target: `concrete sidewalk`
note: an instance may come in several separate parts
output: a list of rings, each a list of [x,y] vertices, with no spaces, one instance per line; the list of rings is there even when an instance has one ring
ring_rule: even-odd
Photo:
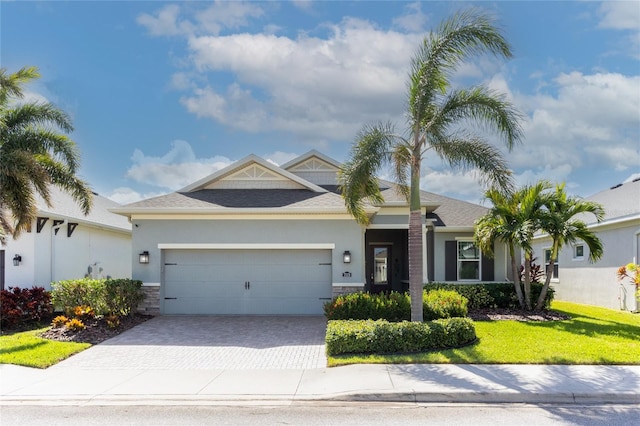
[[[0,365],[0,404],[93,405],[117,404],[130,405],[176,404],[183,405],[206,404],[270,404],[285,405],[300,401],[330,400],[335,401],[431,402],[498,403],[547,403],[578,404],[601,403],[640,404],[640,366],[491,365],[358,365],[330,368],[287,370],[177,370],[52,368],[41,370],[11,365]]]

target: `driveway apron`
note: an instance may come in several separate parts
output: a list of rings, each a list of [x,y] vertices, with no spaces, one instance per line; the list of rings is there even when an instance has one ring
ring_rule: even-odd
[[[324,317],[294,316],[158,316],[98,345],[92,347],[58,364],[50,369],[76,368],[91,369],[207,370],[214,369],[238,370],[275,369],[310,369],[326,367],[325,348],[324,344],[326,321]]]

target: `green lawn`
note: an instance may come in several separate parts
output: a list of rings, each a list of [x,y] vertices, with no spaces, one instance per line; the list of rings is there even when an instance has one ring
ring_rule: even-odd
[[[551,309],[571,315],[571,319],[563,321],[535,322],[501,321],[475,321],[478,339],[476,343],[463,348],[407,355],[366,355],[360,356],[350,355],[329,357],[328,366],[334,366],[357,363],[435,363],[522,364],[640,364],[640,314],[636,314],[565,302],[554,302]]]
[[[40,368],[45,368],[55,364],[66,358],[91,346],[87,343],[63,342],[49,340],[38,337],[38,334],[46,330],[48,327],[39,329],[0,336],[0,363],[11,364]]]

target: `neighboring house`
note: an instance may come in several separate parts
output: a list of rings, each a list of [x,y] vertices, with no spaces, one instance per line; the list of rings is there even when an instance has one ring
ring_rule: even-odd
[[[128,216],[133,224],[133,278],[143,280],[147,293],[146,310],[166,314],[322,314],[324,302],[341,293],[365,290],[376,292],[396,290],[403,291],[408,288],[408,204],[391,183],[381,182],[385,203],[366,207],[372,219],[370,226],[362,227],[348,214],[338,189],[336,177],[340,164],[319,152],[311,151],[279,167],[256,156],[251,155],[177,192],[116,208],[110,211]],[[472,243],[474,220],[486,212],[484,207],[422,191],[424,266],[424,281],[505,281],[507,265],[505,247],[497,247],[495,260],[484,258]]]
[[[590,263],[588,259],[589,253],[587,245],[580,242],[574,245],[565,246],[560,252],[552,281],[556,299],[616,309],[634,311],[638,309],[634,296],[634,287],[628,283],[618,284],[616,274],[618,268],[631,262],[640,262],[640,179],[614,186],[585,199],[599,203],[605,208],[605,220],[598,224],[593,215],[585,215],[581,218],[600,239],[604,246],[604,255],[597,263]],[[548,259],[551,240],[546,236],[539,236],[534,239],[534,249],[541,265]]]
[[[0,283],[4,288],[41,286],[49,290],[51,282],[55,281],[78,278],[90,275],[97,278],[106,276],[126,278],[131,277],[131,225],[125,217],[111,213],[109,209],[120,205],[95,193],[91,212],[86,217],[74,200],[66,193],[52,186],[51,191],[51,207],[47,206],[41,198],[37,198],[38,214],[30,230],[21,234],[18,239],[7,238],[6,245],[0,247]]]

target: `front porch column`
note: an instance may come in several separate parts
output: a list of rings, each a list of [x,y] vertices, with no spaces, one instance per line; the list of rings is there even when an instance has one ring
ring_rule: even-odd
[[[427,241],[426,234],[427,228],[425,224],[422,225],[422,230],[421,234],[422,238],[423,256],[422,255],[423,276],[422,280],[423,284],[429,282],[428,275],[428,269],[427,252],[428,254],[427,247]]]

